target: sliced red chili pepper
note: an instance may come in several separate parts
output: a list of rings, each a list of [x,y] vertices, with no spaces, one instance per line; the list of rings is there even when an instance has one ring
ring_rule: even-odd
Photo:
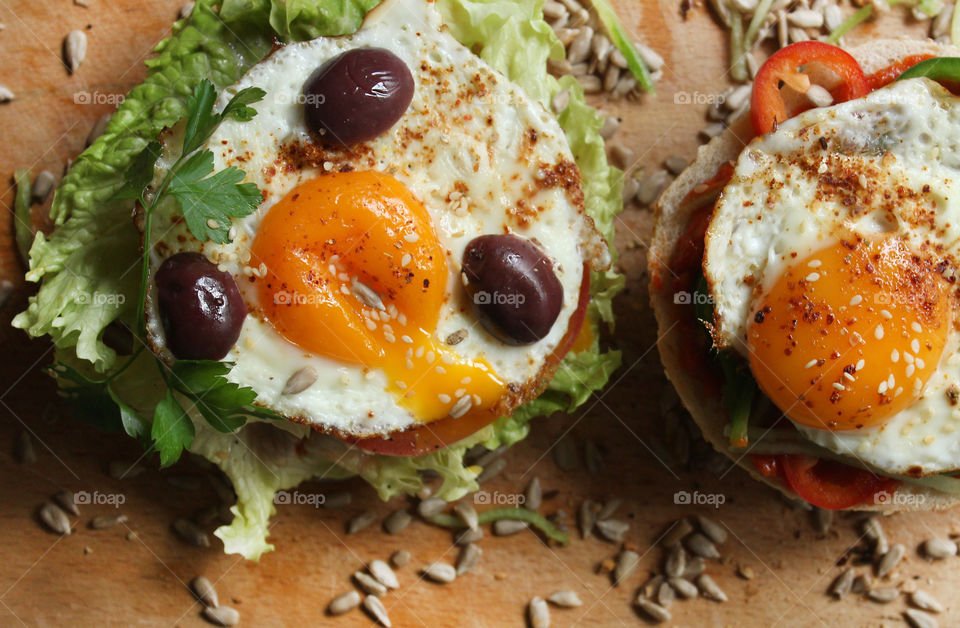
[[[883,504],[884,492],[888,498],[897,485],[896,481],[877,475],[866,470],[850,466],[836,461],[801,455],[783,455],[778,457],[785,478],[791,489],[810,504],[827,510],[839,510],[863,503],[873,499],[876,504]]]
[[[777,125],[808,107],[802,107],[790,112],[781,89],[786,86],[799,93],[805,93],[811,84],[809,71],[812,66],[819,66],[836,76],[833,85],[822,85],[829,90],[835,102],[842,102],[864,96],[870,91],[869,85],[859,64],[850,54],[837,47],[823,42],[811,40],[792,44],[773,54],[759,70],[754,83],[751,102],[751,117],[755,133],[759,135],[769,132]]]
[[[892,82],[906,70],[920,62],[935,56],[931,54],[918,54],[908,56],[868,76],[867,79],[871,91],[878,89]]]

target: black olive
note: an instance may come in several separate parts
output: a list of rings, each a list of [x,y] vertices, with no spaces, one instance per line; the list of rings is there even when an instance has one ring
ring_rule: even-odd
[[[321,66],[305,82],[303,90],[306,123],[309,129],[319,137],[323,143],[331,145],[351,145],[372,139],[385,132],[396,123],[408,108],[414,94],[414,80],[409,69],[403,61],[390,51],[380,48],[359,48],[344,53]]]
[[[555,273],[551,262],[539,248],[527,239],[512,235],[486,235],[475,238],[467,245],[463,257],[462,272],[465,279],[464,283],[477,317],[490,333],[505,343],[513,345],[531,344],[546,336],[557,319],[563,304],[563,288]]]
[[[234,278],[228,273],[220,270],[202,254],[187,252],[173,255],[165,260],[155,274],[159,309],[168,347],[177,359],[202,359],[219,360],[225,356],[238,338],[247,310]]]

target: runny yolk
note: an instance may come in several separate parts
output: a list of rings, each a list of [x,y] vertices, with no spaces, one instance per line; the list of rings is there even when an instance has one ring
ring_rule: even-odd
[[[809,427],[833,430],[846,430],[879,425],[917,400],[927,380],[937,368],[950,326],[949,286],[934,264],[915,255],[898,238],[873,241],[840,242],[793,263],[759,301],[746,330],[751,369],[761,389],[790,419]]]
[[[302,349],[344,363],[358,365],[386,373],[389,390],[421,422],[481,411],[494,405],[506,388],[484,359],[466,361],[436,340],[436,330],[448,280],[448,265],[428,212],[406,187],[389,175],[370,171],[325,174],[300,184],[277,203],[264,217],[252,247],[251,266],[266,265],[267,275],[256,283],[261,311],[279,334]]]

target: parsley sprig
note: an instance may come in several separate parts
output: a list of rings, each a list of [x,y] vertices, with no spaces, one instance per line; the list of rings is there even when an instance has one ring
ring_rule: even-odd
[[[156,188],[151,189],[162,147],[158,141],[150,142],[136,157],[124,175],[124,184],[115,195],[115,199],[136,200],[142,208],[143,242],[135,334],[142,339],[146,333],[144,305],[150,279],[153,216],[159,206],[170,196],[176,200],[189,232],[201,242],[211,241],[221,244],[229,242],[231,219],[245,217],[257,209],[263,197],[254,183],[242,183],[246,173],[232,166],[214,173],[214,154],[209,150],[199,150],[223,120],[249,121],[257,114],[251,105],[262,100],[266,93],[258,88],[246,88],[236,93],[220,113],[215,112],[216,90],[211,82],[205,79],[195,88],[189,100],[180,154]],[[116,378],[128,369],[146,348],[142,343],[128,360],[104,379],[93,379],[61,361],[52,366],[55,375],[74,384],[65,391],[76,402],[79,419],[110,431],[122,430],[159,454],[162,468],[173,464],[192,443],[195,433],[194,425],[180,400],[187,400],[215,430],[230,433],[243,426],[248,417],[279,419],[280,415],[255,405],[256,392],[226,379],[233,364],[210,360],[179,360],[168,366],[156,358],[156,363],[166,387],[162,398],[155,408],[152,423],[119,397],[113,387]]]

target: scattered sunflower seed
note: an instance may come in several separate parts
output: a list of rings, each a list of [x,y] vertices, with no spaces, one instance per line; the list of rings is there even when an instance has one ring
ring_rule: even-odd
[[[352,502],[352,494],[348,491],[336,491],[326,495],[322,507],[329,510],[341,508],[351,504]]]
[[[482,549],[475,544],[471,543],[462,548],[458,556],[456,563],[456,574],[459,576],[465,574],[477,565],[482,554]]]
[[[359,588],[367,594],[377,596],[381,596],[386,594],[387,590],[386,586],[381,583],[376,579],[366,573],[357,571],[353,574],[353,578]]]
[[[400,533],[409,525],[413,518],[407,510],[402,509],[394,512],[385,519],[383,523],[383,527],[386,532],[391,535]]]
[[[196,598],[207,607],[219,607],[218,595],[212,583],[205,576],[196,576],[190,583],[190,587]]]
[[[546,598],[548,602],[562,608],[567,608],[580,607],[583,603],[579,597],[575,592],[567,590],[568,591],[559,591],[552,594]]]
[[[830,587],[830,594],[839,599],[851,591],[851,587],[854,580],[854,572],[849,568],[847,568],[836,577]]]
[[[190,16],[196,3],[192,1],[188,1],[182,5],[178,12],[178,19],[185,19]]]
[[[15,96],[14,92],[4,85],[0,85],[0,102],[9,102],[14,100]]]
[[[549,628],[551,623],[549,609],[545,600],[539,597],[534,597],[529,603],[529,620],[531,628]]]
[[[693,526],[686,518],[677,520],[665,534],[660,541],[663,546],[669,548],[680,544],[687,535],[693,532]]]
[[[470,529],[477,529],[479,526],[478,515],[473,505],[465,501],[460,501],[454,507],[454,511]]]
[[[441,513],[447,507],[447,502],[439,497],[431,497],[421,501],[417,507],[417,511],[420,516],[425,518],[429,518]]]
[[[529,509],[535,511],[539,509],[542,504],[542,489],[540,481],[538,477],[534,477],[527,486],[524,492],[524,506]]]
[[[339,615],[344,614],[355,608],[359,605],[361,600],[360,595],[357,591],[352,590],[338,596],[331,601],[328,606],[328,612],[332,615]]]
[[[372,595],[368,595],[362,601],[363,609],[376,621],[388,628],[392,626],[385,607],[382,602],[378,597]]]
[[[684,579],[692,579],[705,572],[706,566],[705,560],[700,557],[697,556],[693,557],[688,557],[686,567],[682,576]]]
[[[570,98],[570,94],[569,90],[561,90],[554,95],[551,101],[551,108],[555,114],[559,114],[563,112],[569,104]]]
[[[587,499],[581,503],[578,513],[578,524],[580,528],[581,538],[585,539],[591,535],[596,521],[595,503],[591,500]]]
[[[719,586],[708,574],[704,573],[697,577],[696,584],[701,593],[705,598],[721,602],[727,602],[728,598],[724,591]]]
[[[389,565],[383,560],[377,559],[370,562],[368,569],[371,575],[378,581],[389,589],[395,589],[399,588],[399,582],[396,575]]]
[[[880,603],[888,603],[893,601],[899,596],[899,592],[896,588],[890,587],[877,587],[879,588],[874,588],[868,591],[867,595],[870,600]]]
[[[930,615],[922,611],[915,609],[907,609],[903,614],[908,623],[914,628],[937,628],[938,622]]]
[[[665,581],[664,575],[656,574],[646,581],[641,588],[641,594],[649,598],[652,598],[658,590],[661,583]]]
[[[304,391],[313,385],[318,380],[318,373],[312,366],[306,366],[298,370],[291,375],[286,382],[281,392],[282,395],[294,395]]]
[[[172,525],[172,529],[179,538],[185,542],[198,547],[210,547],[210,543],[208,535],[192,521],[184,518],[176,518]]]
[[[613,572],[613,585],[617,586],[625,580],[635,571],[639,564],[640,558],[638,554],[631,550],[623,550],[618,555],[615,568]]]
[[[872,578],[867,574],[860,574],[855,577],[851,585],[850,591],[856,594],[861,595],[866,594],[872,587]]]
[[[725,127],[721,122],[717,122],[706,125],[699,133],[704,140],[708,141],[719,135],[724,131]]]
[[[639,187],[636,198],[638,203],[645,206],[654,203],[670,182],[670,175],[667,170],[659,169],[639,180]]]
[[[54,174],[47,170],[42,170],[35,178],[33,184],[31,194],[32,202],[40,204],[45,202],[54,187],[55,179]]]
[[[400,568],[405,566],[410,563],[411,556],[410,552],[406,550],[398,550],[391,555],[391,562],[395,568]]]
[[[452,566],[444,563],[432,563],[422,569],[422,574],[432,581],[443,584],[453,582],[457,575],[456,569]]]
[[[72,531],[70,522],[65,512],[53,502],[46,502],[40,508],[38,512],[39,520],[52,531],[61,535],[70,535]]]
[[[613,116],[607,116],[602,127],[601,126],[600,134],[603,139],[608,140],[614,136],[620,125],[620,120]]]
[[[75,73],[85,58],[87,47],[87,38],[85,33],[80,30],[73,30],[64,38],[63,49],[64,59],[71,75]]]
[[[672,155],[665,160],[663,165],[670,173],[676,176],[683,172],[690,163],[688,159],[680,155]]]
[[[365,509],[348,520],[346,527],[346,534],[353,534],[361,531],[367,528],[375,521],[377,516],[375,511],[371,509]]]
[[[505,469],[507,462],[505,458],[498,458],[483,468],[483,470],[475,480],[479,483],[485,482],[497,476]]]
[[[88,0],[74,0],[74,4],[81,7],[85,8],[89,8],[89,4]]]
[[[629,523],[621,520],[613,519],[605,519],[607,520],[597,521],[595,526],[601,536],[610,541],[615,542],[620,542],[625,534],[629,531]]]
[[[738,565],[737,570],[737,575],[746,580],[751,580],[755,577],[755,573],[752,567],[748,565]]]
[[[667,609],[652,601],[647,599],[641,595],[637,597],[636,604],[640,610],[650,618],[658,622],[671,621],[671,615]]]
[[[817,532],[821,535],[826,535],[833,523],[833,511],[819,508],[814,508],[814,525]]]
[[[942,538],[932,538],[925,541],[922,546],[923,553],[930,559],[938,560],[957,555],[957,545],[953,540]]]
[[[664,581],[659,585],[657,593],[657,602],[663,607],[667,608],[675,602],[677,597],[677,593],[669,583],[668,581]]]
[[[666,557],[664,571],[667,577],[676,578],[681,577],[686,568],[686,553],[681,545],[674,545]]]
[[[559,440],[553,450],[553,456],[556,466],[563,471],[574,471],[579,465],[578,456],[575,443],[572,438],[565,436]]]
[[[483,528],[479,528],[473,529],[467,528],[458,532],[455,536],[455,544],[459,546],[464,546],[478,541],[484,537]]]
[[[598,512],[597,515],[598,520],[604,520],[609,518],[616,513],[622,504],[622,500],[618,498],[611,498],[605,502]]]
[[[718,545],[722,544],[728,539],[728,533],[722,526],[711,519],[704,516],[698,515],[695,519],[700,530],[709,540]]]
[[[63,490],[53,495],[53,499],[58,506],[66,512],[75,515],[75,516],[80,514],[79,509],[75,501],[74,494],[69,491]]]
[[[684,544],[689,551],[696,556],[708,559],[720,559],[720,554],[713,542],[704,535],[696,532],[686,537]]]
[[[680,597],[687,599],[691,599],[697,597],[699,592],[696,586],[688,580],[681,578],[670,578],[667,580]]]
[[[122,514],[113,514],[94,517],[88,524],[90,529],[97,530],[103,530],[112,528],[127,521],[127,516]]]
[[[493,533],[498,536],[507,536],[515,534],[527,529],[529,526],[528,522],[516,520],[502,519],[494,522],[492,528]]]
[[[878,578],[883,578],[892,572],[897,566],[906,553],[906,547],[902,544],[893,544],[890,548],[882,557],[877,566],[876,574]]]
[[[24,430],[18,434],[14,451],[17,462],[21,464],[32,464],[36,462],[37,458],[32,438],[29,432]]]
[[[354,277],[352,280],[350,290],[360,301],[370,308],[381,311],[386,311],[386,307],[383,302],[379,294],[371,288]]]
[[[214,607],[206,606],[202,612],[202,616],[211,623],[219,626],[226,627],[236,626],[239,622],[239,612],[233,608],[228,606],[222,606]]]
[[[462,328],[448,335],[444,342],[448,345],[453,346],[458,344],[467,338],[469,333],[466,328]]]
[[[104,132],[111,118],[111,114],[104,114],[98,118],[92,127],[86,139],[86,146],[89,146],[95,142]]]
[[[919,609],[939,613],[943,611],[944,607],[939,601],[929,594],[922,590],[916,590],[910,594],[910,602]]]

